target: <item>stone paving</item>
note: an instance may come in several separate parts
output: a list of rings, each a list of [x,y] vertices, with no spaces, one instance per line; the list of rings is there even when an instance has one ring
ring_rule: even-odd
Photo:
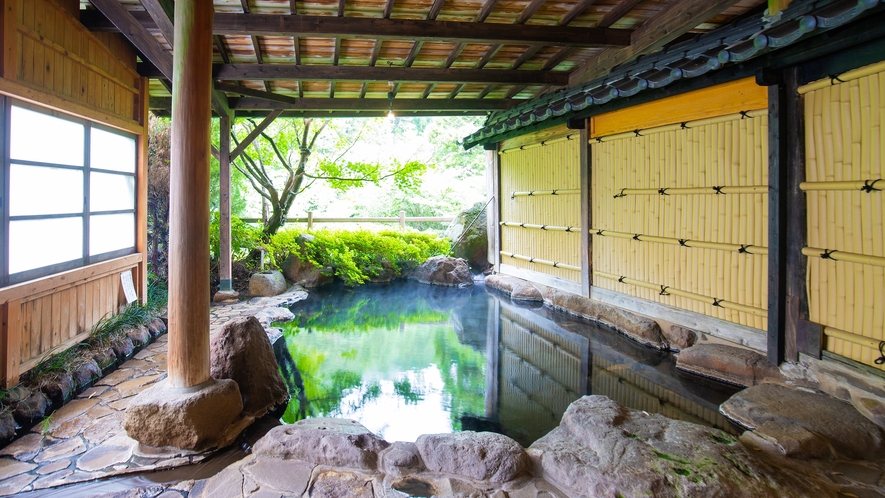
[[[137,393],[166,377],[167,335],[163,335],[140,351],[129,360],[32,428],[31,432],[0,450],[0,497],[28,491],[44,489],[113,476],[177,467],[201,461],[211,455],[212,451],[181,456],[142,455],[137,450],[138,443],[126,435],[123,425],[125,408]],[[230,305],[211,306],[210,335],[215,333],[228,321],[236,317],[255,316],[266,328],[273,322],[292,318],[291,312],[283,306],[306,298],[307,293],[297,285],[279,297],[256,298]]]

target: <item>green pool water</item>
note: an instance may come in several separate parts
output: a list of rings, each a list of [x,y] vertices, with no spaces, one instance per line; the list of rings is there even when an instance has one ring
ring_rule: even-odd
[[[355,419],[388,441],[413,441],[421,434],[473,430],[489,430],[505,433],[526,446],[556,426],[569,403],[594,390],[637,408],[718,426],[725,425],[714,417],[715,407],[731,393],[730,388],[692,379],[676,373],[670,356],[644,348],[605,327],[540,308],[522,308],[480,285],[465,289],[433,287],[412,282],[397,282],[351,288],[336,286],[312,291],[309,298],[290,307],[296,319],[280,325],[285,339],[275,343],[275,352],[292,397],[282,419],[285,424],[309,417],[331,416]],[[656,387],[642,392],[646,378]]]

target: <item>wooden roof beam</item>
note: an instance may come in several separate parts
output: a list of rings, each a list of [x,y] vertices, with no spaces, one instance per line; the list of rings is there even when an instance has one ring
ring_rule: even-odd
[[[172,54],[165,50],[148,30],[117,0],[96,0],[92,3],[113,25],[119,31],[160,71],[165,79],[171,80],[173,71]],[[153,22],[148,13],[141,13],[147,16]]]
[[[239,157],[252,142],[282,113],[282,110],[274,110],[245,137],[230,155],[230,161],[232,162]]]
[[[613,68],[637,56],[655,51],[739,2],[739,0],[676,0],[657,15],[646,22],[633,33],[631,45],[624,48],[611,48],[604,50],[596,57],[574,70],[570,75],[569,86],[577,86],[609,73]]]
[[[266,110],[287,111],[379,111],[387,112],[389,104],[388,99],[332,98],[306,98],[302,99],[276,94],[270,94],[263,97],[230,98],[231,106],[240,116],[241,112]],[[518,103],[511,100],[495,99],[480,100],[476,99],[400,99],[395,102],[396,111],[409,112],[416,111],[488,111],[505,110]],[[152,97],[148,103],[152,110],[168,110],[171,105],[171,97]],[[243,88],[241,92],[267,94],[259,91]]]
[[[296,0],[290,0],[290,11],[292,15],[297,15],[297,11]]]
[[[241,4],[243,11],[245,14],[249,14],[250,12],[249,3],[248,5],[248,0],[241,0]]]
[[[387,0],[385,6],[383,13],[383,17],[386,19],[389,19],[392,13],[392,11],[394,4],[394,0]]]
[[[589,47],[611,46],[624,47],[630,44],[633,31],[629,30],[606,28],[579,28],[563,26],[525,25],[516,30],[509,24],[416,20],[318,16],[215,13],[213,34],[328,37],[338,37],[389,40],[400,39],[435,41],[491,43],[510,44],[532,44]],[[120,31],[115,25],[92,11],[82,11],[80,21],[92,31]],[[157,31],[157,25],[146,12],[135,11],[130,14],[146,29]]]
[[[446,0],[434,0],[430,10],[427,16],[427,20],[435,20],[438,16]]]
[[[526,23],[536,12],[540,7],[544,4],[545,0],[532,0],[529,4],[523,11],[520,15],[515,24],[521,25]]]
[[[347,81],[389,81],[408,82],[523,84],[547,84],[561,86],[568,82],[568,74],[564,72],[523,70],[496,70],[388,67],[289,65],[228,64],[230,65],[214,65],[213,78],[223,80],[295,80],[328,81],[332,80]],[[140,66],[140,74],[150,77],[158,77],[153,74],[149,74],[144,67]]]
[[[215,44],[219,52],[222,59],[225,64],[229,64],[231,62],[229,53],[228,52],[224,45],[224,41],[223,37],[219,35],[215,35],[213,38]]]
[[[641,3],[645,0],[622,0],[615,5],[601,18],[596,27],[602,28],[606,28],[612,25],[622,18]],[[653,21],[654,17],[650,20]]]
[[[572,22],[575,18],[581,15],[589,6],[593,4],[595,0],[581,0],[575,4],[569,12],[560,20],[558,24],[562,26],[565,26]]]
[[[475,19],[475,22],[479,23],[483,23],[493,10],[497,4],[499,0],[486,0],[482,6],[479,13]]]
[[[140,0],[141,3],[145,10],[159,27],[160,31],[170,46],[174,45],[174,28],[172,20],[174,17],[174,6],[171,0]]]

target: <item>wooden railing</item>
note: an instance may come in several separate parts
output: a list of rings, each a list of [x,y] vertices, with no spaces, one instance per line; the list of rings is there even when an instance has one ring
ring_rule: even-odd
[[[347,217],[343,218],[337,217],[315,217],[313,211],[309,211],[306,217],[300,218],[287,218],[286,223],[307,223],[309,229],[313,228],[314,223],[354,223],[369,222],[390,223],[399,222],[400,229],[404,230],[407,223],[426,222],[441,222],[448,223],[456,219],[452,216],[434,217],[405,217],[405,211],[400,211],[399,217]],[[241,218],[241,221],[248,223],[257,223],[262,221],[257,218]]]

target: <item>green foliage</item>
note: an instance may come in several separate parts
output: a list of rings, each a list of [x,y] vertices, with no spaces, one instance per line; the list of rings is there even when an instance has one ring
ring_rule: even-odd
[[[406,404],[415,404],[424,399],[423,393],[417,389],[413,389],[410,381],[407,377],[403,377],[402,379],[394,381],[394,394],[403,398]]]
[[[246,258],[250,251],[264,245],[263,240],[263,235],[261,229],[244,222],[237,217],[232,215],[231,218],[231,251],[232,259],[242,259]],[[218,212],[213,212],[211,217],[209,234],[210,236],[210,259],[215,260],[219,257],[220,251],[220,217]]]
[[[144,306],[137,303],[132,303],[123,308],[118,314],[114,315],[106,314],[90,329],[89,338],[90,343],[106,347],[115,338],[125,330],[143,325],[147,325],[152,319],[151,309],[147,305]]]
[[[362,284],[385,271],[393,271],[395,276],[400,276],[404,265],[412,263],[420,263],[432,256],[449,253],[449,244],[447,240],[431,235],[414,232],[404,232],[388,231],[374,232],[365,230],[349,231],[324,229],[308,232],[314,237],[299,244],[299,236],[305,232],[297,230],[285,230],[273,235],[267,245],[277,265],[281,265],[284,259],[290,254],[296,254],[300,259],[308,261],[329,274],[339,277],[349,286]]]
[[[166,281],[153,273],[149,272],[148,275],[147,300],[147,307],[151,314],[160,314],[167,307],[168,299],[168,287]]]
[[[58,352],[59,346],[53,348],[46,353],[37,365],[30,370],[30,376],[34,379],[39,379],[58,372],[69,372],[74,363],[80,358],[83,349],[87,348],[89,344],[83,343],[79,343],[68,349]]]

